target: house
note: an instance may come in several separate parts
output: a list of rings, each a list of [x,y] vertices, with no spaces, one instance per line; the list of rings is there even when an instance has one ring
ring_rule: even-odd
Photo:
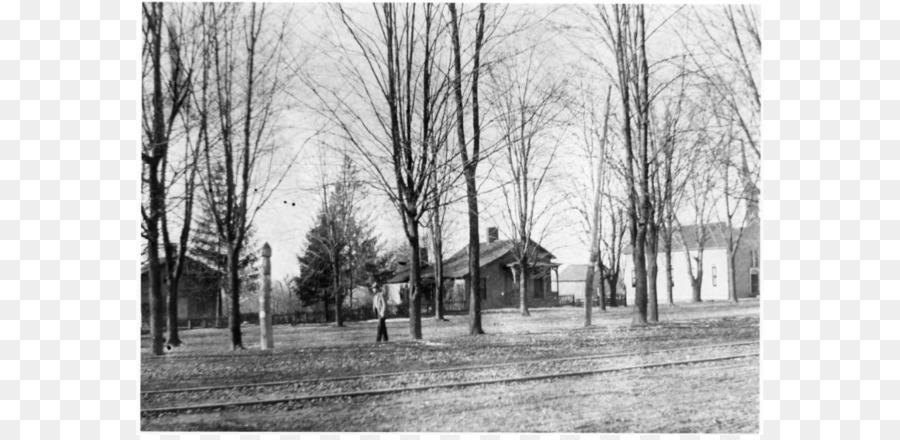
[[[221,273],[203,262],[186,254],[184,270],[179,283],[178,312],[179,319],[202,318],[216,318],[217,303]],[[149,299],[149,264],[144,263],[141,268],[141,304],[142,320],[148,323],[150,318]],[[168,290],[164,274],[163,276],[163,301],[166,302],[168,297]]]
[[[558,283],[560,296],[571,296],[576,300],[583,300],[585,295],[586,279],[590,265],[580,264],[572,264],[566,266],[559,272]]]
[[[701,284],[701,300],[728,300],[728,274],[726,242],[724,232],[728,228],[722,223],[715,223],[707,226],[707,236],[704,242],[702,283]],[[754,221],[743,229],[735,260],[735,279],[738,298],[758,297],[759,293],[759,221]],[[685,256],[685,243],[682,242],[680,234],[676,232],[673,238],[672,263],[673,271],[673,301],[678,302],[688,302],[692,300],[692,288],[687,269],[687,260]],[[627,255],[623,259],[622,277],[625,284],[628,304],[633,304],[635,283],[631,245],[623,251]],[[699,252],[698,240],[699,228],[695,225],[684,227],[684,238],[692,267],[696,268],[696,258]],[[667,297],[666,280],[666,257],[661,245],[657,258],[659,270],[657,280],[658,303],[665,303]]]
[[[580,264],[571,264],[565,266],[559,273],[558,281],[560,297],[571,296],[574,302],[581,302],[584,298],[587,275],[590,265]],[[624,294],[624,288],[620,278],[616,288],[617,298],[621,299]],[[608,301],[611,301],[608,282],[604,281],[604,291]],[[595,289],[599,289],[596,283],[600,274],[595,273]],[[611,302],[606,303],[611,305]],[[620,300],[619,304],[622,304]]]
[[[488,228],[488,241],[480,244],[480,272],[479,291],[482,309],[512,307],[519,305],[519,273],[514,253],[514,244],[512,240],[499,240],[497,228]],[[558,287],[551,282],[558,269],[559,265],[553,262],[555,256],[537,243],[531,241],[528,245],[529,252],[533,252],[535,256],[532,260],[530,273],[525,282],[530,306],[556,305],[558,301]],[[469,275],[468,258],[468,247],[465,247],[443,261],[443,274],[445,285],[445,302],[466,302],[465,285]],[[404,287],[409,279],[409,268],[401,268],[388,282],[386,286],[392,302],[399,303],[403,301]],[[426,290],[425,298],[432,299],[435,284],[433,266],[425,264],[422,270],[422,279]]]

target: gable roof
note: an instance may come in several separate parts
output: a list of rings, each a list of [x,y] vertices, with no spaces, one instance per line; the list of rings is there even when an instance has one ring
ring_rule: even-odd
[[[513,252],[515,244],[512,240],[500,240],[489,243],[479,243],[480,267],[484,267],[496,261]],[[468,245],[464,247],[449,257],[443,260],[443,277],[448,278],[461,278],[468,275]],[[548,261],[556,258],[554,255],[540,245],[530,240],[528,246],[529,252],[534,251],[539,261],[544,260]],[[404,267],[393,276],[387,283],[399,283],[409,281],[409,267]],[[428,266],[422,269],[421,273],[422,279],[434,279],[434,267]]]
[[[558,282],[584,282],[587,278],[587,273],[590,268],[590,265],[576,264],[566,266],[562,271],[559,272]]]
[[[688,250],[697,250],[701,233],[699,225],[687,225],[682,227],[680,233],[677,229],[673,235],[672,246],[672,252],[678,252],[683,251],[686,243]],[[704,250],[725,248],[727,243],[725,233],[728,227],[725,222],[710,223],[706,225],[705,229]],[[759,226],[759,222],[749,222],[744,229],[744,235],[747,236],[754,231],[758,231]],[[631,243],[627,243],[623,249],[623,254],[632,254],[632,249]],[[663,252],[661,243],[658,251]],[[735,228],[736,232],[741,228]]]

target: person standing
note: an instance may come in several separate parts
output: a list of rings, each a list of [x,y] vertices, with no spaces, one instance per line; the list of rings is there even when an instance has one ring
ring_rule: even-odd
[[[373,307],[379,319],[378,330],[376,342],[388,342],[388,337],[386,325],[386,317],[385,319],[387,305],[386,298],[385,300],[386,293],[382,287],[376,285],[374,289],[375,291],[375,295],[373,303]]]

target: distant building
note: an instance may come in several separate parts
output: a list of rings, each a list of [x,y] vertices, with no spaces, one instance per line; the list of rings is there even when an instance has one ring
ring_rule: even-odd
[[[178,312],[179,319],[202,318],[216,318],[217,296],[219,290],[219,279],[222,275],[219,271],[196,259],[186,254],[184,271],[179,283]],[[145,263],[141,268],[141,304],[142,320],[148,323],[150,318],[149,299],[149,265]],[[162,277],[163,283],[162,288],[164,305],[168,297],[168,288],[164,273]]]
[[[518,306],[519,302],[519,275],[514,253],[514,243],[510,240],[499,240],[496,228],[488,228],[488,241],[480,244],[480,269],[479,292],[483,309]],[[535,256],[530,263],[530,273],[526,280],[526,291],[529,301],[529,307],[556,305],[558,301],[558,287],[551,281],[557,273],[559,264],[553,262],[555,256],[540,245],[532,241],[528,245],[529,252],[534,252]],[[466,302],[465,283],[469,276],[468,257],[467,245],[443,261],[446,302]],[[403,292],[409,279],[409,269],[402,266],[388,282],[387,286],[391,302],[398,304],[404,301]],[[425,264],[422,270],[422,276],[426,298],[432,298],[435,284],[433,266]]]
[[[591,265],[581,264],[571,264],[564,267],[559,273],[558,283],[560,297],[571,296],[575,302],[583,301],[584,297],[588,270]],[[617,287],[617,298],[623,299],[624,291],[624,287],[620,278]],[[604,281],[603,289],[607,299],[607,306],[611,302],[608,282]],[[600,289],[596,283],[600,274],[595,274],[595,289]],[[620,300],[617,305],[623,305]]]
[[[728,228],[721,223],[709,224],[703,252],[703,271],[701,289],[701,300],[728,300],[728,274],[726,242],[723,233]],[[755,221],[745,227],[741,238],[735,260],[735,279],[738,298],[759,297],[759,222]],[[680,234],[676,233],[673,239],[672,261],[673,271],[673,301],[678,302],[687,302],[692,300],[692,289],[685,256],[685,245],[681,239]],[[626,246],[621,277],[625,285],[628,304],[633,304],[635,284],[635,279],[631,246]],[[661,304],[667,302],[666,275],[666,257],[661,244],[657,258],[659,269],[657,280],[657,302]],[[694,259],[699,253],[698,226],[693,225],[684,227],[684,235],[692,266],[696,264]]]
[[[584,300],[587,274],[590,265],[582,264],[572,264],[566,266],[559,272],[558,283],[560,296],[571,296],[576,300]]]

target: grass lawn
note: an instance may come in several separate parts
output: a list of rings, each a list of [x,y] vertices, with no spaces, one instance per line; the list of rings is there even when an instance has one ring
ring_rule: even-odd
[[[244,326],[245,351],[230,351],[228,330],[192,330],[181,333],[186,346],[159,358],[149,355],[149,338],[142,338],[142,390],[148,390],[417,370],[637,351],[759,340],[758,302],[749,300],[736,305],[724,303],[680,304],[676,307],[660,306],[660,324],[641,327],[630,327],[631,308],[593,313],[594,327],[582,329],[582,308],[533,309],[531,317],[523,318],[514,311],[489,311],[483,315],[484,336],[467,336],[467,316],[450,316],[446,323],[423,318],[423,341],[410,341],[406,319],[391,320],[388,325],[391,342],[375,345],[376,322],[348,323],[343,329],[328,325],[275,326],[276,350],[265,352],[258,351],[258,327]],[[207,413],[146,417],[141,421],[143,430],[373,431],[630,432],[757,432],[758,414],[758,357],[727,361],[528,382],[412,392],[388,395],[335,399],[261,407],[234,408]]]

